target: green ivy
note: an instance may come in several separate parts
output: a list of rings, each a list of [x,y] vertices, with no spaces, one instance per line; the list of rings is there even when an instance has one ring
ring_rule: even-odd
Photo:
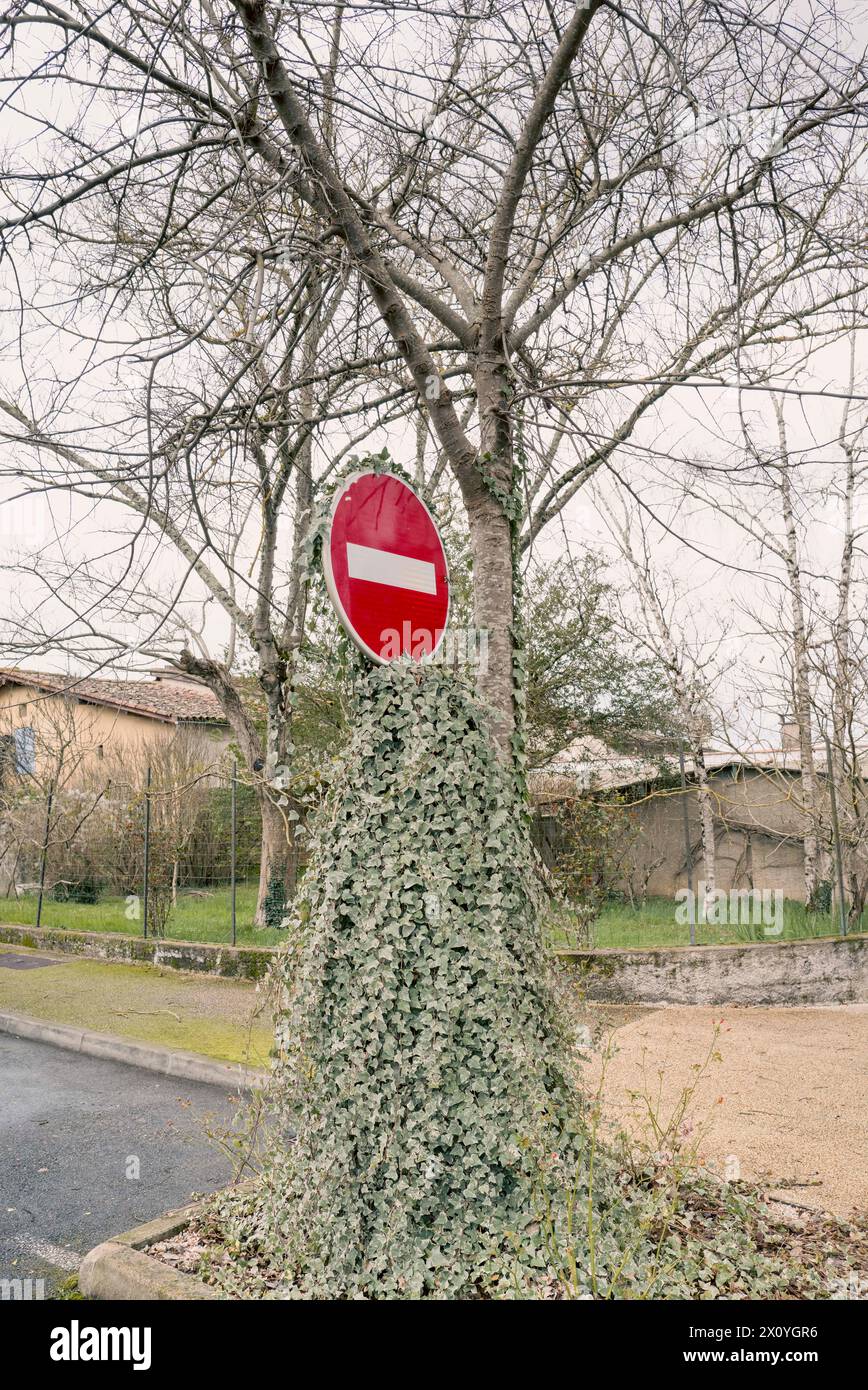
[[[572,1211],[592,1207],[600,1213],[622,1201],[613,1164],[592,1161],[574,1066],[575,1051],[555,999],[539,932],[541,902],[520,778],[496,756],[485,713],[464,677],[407,661],[373,668],[345,643],[341,659],[349,693],[351,735],[311,832],[307,872],[289,921],[289,944],[279,964],[276,1054],[269,1110],[272,1141],[255,1194],[220,1202],[223,1236],[237,1257],[222,1276],[229,1287],[253,1264],[277,1297],[461,1297],[500,1295],[542,1287],[549,1276],[553,1249],[576,1244]],[[629,1281],[635,1262],[612,1237],[578,1259],[583,1279],[605,1288],[608,1270]],[[309,566],[315,574],[330,506],[324,499],[310,529]],[[551,1201],[550,1182],[572,1184],[573,1201]],[[386,453],[347,466],[395,470]]]
[[[512,778],[493,753],[483,713],[459,678],[401,663],[356,671],[351,742],[314,830],[309,865],[280,972],[282,1003],[277,1033],[276,1102],[297,1140],[272,1151],[249,1230],[294,1293],[320,1297],[468,1296],[539,1274],[546,1264],[546,1236],[538,1201],[541,1155],[584,1169],[577,1093],[567,1060],[571,1052],[548,982],[538,928],[539,904],[529,842]]]
[[[313,827],[310,860],[276,972],[278,1021],[263,1167],[254,1186],[217,1196],[198,1222],[205,1252],[198,1272],[232,1295],[275,1298],[669,1297],[817,1296],[822,1285],[769,1246],[756,1213],[720,1183],[689,1179],[680,1193],[673,1168],[654,1155],[645,1174],[600,1140],[596,1107],[585,1108],[574,1064],[579,1059],[539,942],[539,893],[515,780],[493,752],[484,714],[460,678],[407,662],[372,669],[358,660],[353,667],[351,739]]]

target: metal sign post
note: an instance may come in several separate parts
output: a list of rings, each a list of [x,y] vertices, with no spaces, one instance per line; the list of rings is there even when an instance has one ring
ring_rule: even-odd
[[[149,879],[150,837],[150,824],[151,802],[150,792],[152,771],[149,764],[147,768],[144,813],[144,841],[143,888],[143,936],[147,939],[148,933]]]
[[[41,921],[45,884],[47,856],[50,839],[51,814],[53,798],[53,786],[48,791],[44,833],[40,864],[40,875],[36,919],[36,925],[37,930],[41,925]]]

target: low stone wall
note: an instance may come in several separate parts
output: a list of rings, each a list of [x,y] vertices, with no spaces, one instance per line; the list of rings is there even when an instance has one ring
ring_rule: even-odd
[[[241,979],[258,980],[266,974],[274,954],[274,948],[224,945],[151,938],[134,937],[111,933],[74,931],[13,925],[0,925],[0,943],[71,954],[110,961],[150,963],[174,969]]]
[[[657,949],[608,949],[558,952],[560,958],[575,975],[588,999],[605,1002],[692,1005],[785,1005],[838,1004],[868,1001],[868,936],[856,935],[843,938],[824,938],[801,941],[751,943],[743,945]]]
[[[609,949],[561,951],[558,956],[576,978],[588,999],[605,1002],[692,1005],[794,1005],[868,1002],[868,935],[754,944],[656,949]],[[151,963],[174,969],[256,981],[267,973],[275,948],[222,945],[44,928],[0,924],[0,943],[115,961]]]

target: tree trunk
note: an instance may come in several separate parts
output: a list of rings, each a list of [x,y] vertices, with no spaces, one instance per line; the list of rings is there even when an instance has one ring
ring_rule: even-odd
[[[259,887],[255,920],[255,926],[267,926],[265,912],[266,898],[273,884],[282,890],[285,903],[294,895],[296,866],[295,839],[292,824],[273,800],[266,788],[262,788],[259,799],[262,827]]]
[[[274,673],[266,691],[268,710],[266,748],[227,671],[221,664],[183,651],[179,663],[182,669],[202,679],[219,699],[253,781],[262,824],[259,886],[255,926],[265,925],[264,904],[270,881],[274,877],[284,884],[290,897],[295,883],[297,858],[293,825],[287,813],[294,809],[291,805],[281,809],[275,800],[282,792],[270,784],[270,780],[279,777],[279,769],[286,752],[288,719],[285,710],[285,679]]]
[[[510,525],[500,502],[482,489],[467,508],[473,560],[474,621],[477,632],[479,655],[476,684],[479,697],[493,712],[492,733],[502,757],[508,761],[512,755],[511,741],[516,727],[514,696],[514,631],[513,580]]]
[[[481,459],[471,478],[462,479],[462,492],[468,520],[472,548],[474,619],[479,645],[479,663],[475,685],[480,698],[493,712],[492,735],[501,757],[508,763],[514,757],[513,740],[517,725],[515,694],[515,636],[513,533],[506,507],[514,492],[514,475],[511,426],[508,408],[508,367],[502,352],[481,352],[476,378],[481,438]]]
[[[808,655],[802,608],[800,587],[791,588],[792,596],[794,649],[793,649],[795,713],[799,736],[802,799],[805,828],[803,840],[804,854],[805,905],[810,909],[816,909],[820,873],[817,781],[813,752],[810,694],[808,679]]]
[[[838,601],[833,627],[834,663],[832,689],[833,773],[836,783],[839,825],[848,898],[848,927],[860,929],[864,898],[858,862],[864,828],[862,809],[862,775],[854,732],[856,696],[850,622],[855,537],[854,526],[854,503],[856,479],[855,454],[844,433],[847,414],[845,409],[839,441],[846,458],[846,481],[844,495],[845,522],[838,585]]]
[[[716,859],[713,799],[701,748],[697,748],[694,752],[694,762],[696,772],[704,866],[705,892],[706,906],[710,903],[716,888]]]
[[[780,402],[775,399],[781,457],[781,495],[785,537],[785,561],[790,595],[793,649],[792,655],[795,716],[799,734],[801,784],[805,830],[803,839],[804,855],[805,904],[808,909],[816,909],[819,880],[819,815],[816,774],[813,755],[809,669],[809,662],[797,534],[790,482],[789,463],[783,413]]]

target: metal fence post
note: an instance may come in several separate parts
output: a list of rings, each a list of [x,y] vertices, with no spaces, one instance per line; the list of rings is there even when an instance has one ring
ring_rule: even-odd
[[[233,760],[231,784],[231,837],[230,846],[231,860],[230,864],[231,882],[231,941],[233,948],[236,944],[236,896],[237,892],[236,873],[237,815],[236,787],[237,783],[237,761]]]
[[[48,790],[44,834],[41,855],[39,887],[36,918],[36,924],[37,930],[41,924],[47,857],[50,835],[50,822],[53,798],[53,786]]]
[[[146,775],[146,783],[144,813],[144,853],[143,876],[143,935],[146,940],[148,934],[149,878],[150,838],[150,821],[151,801],[150,792],[152,771],[148,764]]]
[[[682,795],[688,893],[689,933],[690,945],[696,945],[695,904],[693,892],[693,870],[686,782],[684,747],[683,740],[679,746],[679,759]]]
[[[827,771],[829,783],[831,819],[836,858],[836,864],[839,898],[839,933],[843,936],[847,935],[846,907],[842,853],[837,808],[837,804],[831,748],[828,734],[824,733],[827,761]]]

